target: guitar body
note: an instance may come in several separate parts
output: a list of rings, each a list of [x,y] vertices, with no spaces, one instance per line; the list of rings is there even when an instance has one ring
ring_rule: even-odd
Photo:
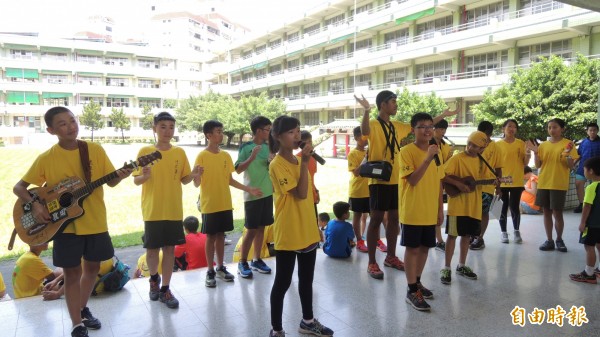
[[[476,187],[476,182],[474,178],[469,176],[461,178],[456,176],[450,175],[449,177],[454,179],[457,180],[461,181],[469,187],[469,193],[475,191]],[[463,192],[459,190],[459,188],[452,184],[445,182],[443,182],[443,186],[446,193],[449,197],[454,197],[462,193],[464,193]]]
[[[52,187],[42,187],[29,189],[29,193],[33,196],[37,195],[41,203],[47,208],[52,220],[47,223],[35,223],[31,209],[31,204],[23,203],[19,200],[15,203],[13,210],[13,218],[18,236],[22,241],[31,245],[38,245],[50,241],[54,235],[63,230],[70,222],[84,214],[84,210],[81,206],[83,202],[84,196],[77,199],[74,193],[77,189],[85,187],[85,183],[78,177],[69,177]]]

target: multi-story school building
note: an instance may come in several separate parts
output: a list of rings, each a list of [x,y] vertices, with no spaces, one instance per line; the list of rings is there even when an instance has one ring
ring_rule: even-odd
[[[580,53],[589,57],[597,57],[600,52],[600,13],[551,0],[369,0],[365,1],[335,0],[296,16],[279,28],[238,41],[226,55],[222,55],[220,67],[213,67],[219,73],[213,89],[236,96],[267,91],[270,97],[284,98],[290,113],[306,125],[327,124],[336,119],[350,119],[362,116],[362,111],[357,111],[353,93],[362,94],[373,100],[377,92],[386,89],[394,91],[406,85],[410,91],[422,93],[434,92],[447,102],[450,110],[458,110],[454,124],[465,124],[473,122],[472,106],[480,101],[487,90],[497,88],[508,81],[511,73],[519,67],[526,67],[543,56],[558,55],[568,61]]]

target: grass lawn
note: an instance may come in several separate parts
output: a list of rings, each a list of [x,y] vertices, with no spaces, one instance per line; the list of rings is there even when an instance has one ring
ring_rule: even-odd
[[[37,155],[46,150],[51,144],[37,146],[23,145],[18,146],[0,147],[0,157],[5,158],[0,171],[0,234],[1,241],[0,248],[0,260],[14,258],[26,251],[29,247],[17,238],[13,251],[8,251],[7,246],[14,226],[12,218],[12,212],[16,199],[12,191],[13,186],[19,181],[33,162]],[[105,201],[108,214],[109,228],[115,247],[123,247],[140,244],[143,230],[143,223],[140,206],[141,187],[135,185],[132,178],[128,178],[113,189],[105,185]],[[318,210],[332,213],[332,204],[337,201],[347,201],[347,192],[349,175],[346,160],[340,159],[327,158],[326,165],[318,167],[318,171],[315,177],[316,185],[320,191],[321,199]],[[135,159],[142,144],[130,144],[126,145],[110,144],[102,145],[116,168],[121,167],[124,162]],[[191,183],[183,187],[183,201],[184,217],[190,215],[200,216],[196,206],[199,190]],[[234,210],[235,231],[242,231],[244,214],[242,192],[232,187],[232,195]],[[195,146],[183,146],[192,165],[197,155],[205,147]],[[229,151],[235,163],[237,156],[237,150]],[[234,173],[234,178],[243,183],[243,176]]]

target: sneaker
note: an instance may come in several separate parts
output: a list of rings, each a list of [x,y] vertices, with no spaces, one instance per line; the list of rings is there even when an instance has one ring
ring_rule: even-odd
[[[459,267],[457,265],[456,273],[457,271],[457,274],[469,279],[474,280],[478,279],[477,278],[477,275],[474,273],[470,267],[466,266]]]
[[[573,213],[582,213],[582,206],[583,206],[581,202],[573,211]]]
[[[501,235],[501,243],[507,243],[508,245],[509,241],[508,234],[507,232],[502,232]]]
[[[234,275],[228,272],[225,266],[221,266],[216,268],[216,276],[222,279],[227,282],[231,282],[235,279]]]
[[[155,282],[154,283],[151,279],[149,280],[150,288],[149,293],[149,297],[151,301],[157,301],[159,298],[159,294],[161,282],[161,278],[159,274],[158,280]]]
[[[589,275],[584,271],[580,272],[582,273],[574,274],[570,274],[569,277],[572,281],[589,283],[593,284],[597,284],[596,276],[594,275]]]
[[[555,249],[555,247],[554,240],[546,240],[539,248],[539,250],[546,251],[551,251]]]
[[[440,279],[443,284],[451,284],[451,270],[446,268],[445,268],[440,271],[441,277]]]
[[[403,271],[405,270],[404,265],[404,264],[398,257],[394,256],[391,257],[387,255],[384,261],[384,266],[394,268],[398,270]]]
[[[382,252],[386,253],[388,249],[387,248],[386,244],[385,244],[380,240],[377,241],[377,246],[376,248]]]
[[[565,245],[563,240],[556,240],[556,249],[560,252],[567,252],[567,247]]]
[[[520,231],[519,230],[515,230],[514,233],[514,242],[519,244],[522,243],[522,238],[520,234]]]
[[[252,270],[250,268],[248,262],[244,261],[244,262],[239,261],[241,262],[238,262],[238,266],[237,271],[239,275],[243,278],[252,278],[253,276]]]
[[[167,307],[173,309],[178,308],[179,304],[179,301],[175,298],[170,289],[165,292],[160,292],[159,297],[160,302],[165,303]]]
[[[445,248],[446,246],[445,242],[437,242],[435,248],[437,250],[443,252],[445,252]]]
[[[224,240],[224,245],[230,245],[232,244],[232,240],[228,239],[225,237]]]
[[[407,292],[406,301],[408,303],[415,309],[419,311],[428,311],[431,309],[430,305],[426,302],[420,290],[417,290],[414,294],[409,291]]]
[[[252,261],[251,264],[252,270],[258,271],[259,273],[266,274],[270,274],[271,272],[271,268],[267,266],[265,262],[261,259],[257,259],[259,260]]]
[[[269,337],[285,337],[285,332],[284,330],[278,331],[278,332],[271,329],[269,335]]]
[[[365,244],[364,240],[359,240],[356,247],[358,251],[363,252],[368,252],[368,248]]]
[[[82,322],[86,328],[96,330],[101,328],[101,323],[98,319],[93,316],[88,307],[84,307],[82,311],[81,309],[81,314]]]
[[[372,278],[379,279],[383,279],[384,275],[384,274],[380,269],[377,263],[372,263],[374,264],[370,264],[369,263],[367,272]]]
[[[318,336],[333,336],[334,332],[329,328],[323,325],[315,318],[312,323],[308,324],[303,321],[305,320],[301,320],[298,331],[301,333],[308,334],[312,334]]]
[[[213,288],[216,287],[216,279],[215,281],[216,272],[213,270],[208,270],[206,274],[205,285],[207,287]]]
[[[485,243],[483,238],[477,238],[470,244],[469,248],[472,250],[480,250],[484,248],[485,248]]]
[[[417,283],[418,290],[419,290],[422,295],[423,298],[428,299],[432,299],[433,297],[433,293],[428,289],[423,286],[422,283]]]
[[[80,325],[76,327],[71,331],[71,337],[88,337],[88,331],[86,327]]]

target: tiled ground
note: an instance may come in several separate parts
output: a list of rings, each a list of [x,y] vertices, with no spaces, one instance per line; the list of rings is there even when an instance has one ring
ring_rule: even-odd
[[[453,284],[448,286],[439,282],[439,271],[443,264],[443,253],[431,249],[422,280],[435,294],[430,313],[417,312],[405,302],[406,282],[404,273],[386,268],[384,281],[370,279],[366,273],[367,254],[355,253],[349,260],[334,260],[318,252],[314,289],[314,311],[319,320],[335,330],[335,336],[585,336],[598,336],[600,324],[600,286],[575,283],[568,279],[568,273],[582,271],[584,263],[583,247],[576,243],[578,238],[577,227],[579,216],[566,211],[565,241],[569,249],[568,253],[538,251],[538,246],[544,239],[541,216],[522,216],[523,244],[500,244],[498,222],[492,219],[486,238],[487,247],[481,251],[470,251],[467,262],[480,277],[475,281],[462,278],[453,273]],[[172,284],[174,293],[180,299],[180,309],[172,310],[157,302],[149,302],[147,294],[148,284],[146,279],[132,280],[121,292],[92,298],[89,305],[92,311],[103,323],[102,329],[89,332],[92,337],[115,336],[267,336],[270,328],[269,297],[273,275],[255,275],[253,280],[237,279],[232,283],[219,282],[216,289],[204,288],[204,270],[175,273]],[[45,302],[38,297],[0,303],[0,336],[69,336],[71,325],[64,300]],[[530,313],[535,307],[546,310],[560,305],[568,312],[571,306],[585,306],[589,323],[574,328],[565,320],[563,328],[547,322],[535,327],[527,321],[525,327],[513,326],[510,313],[516,305]],[[284,308],[284,326],[288,336],[298,336],[297,327],[302,313],[294,283],[287,295]],[[378,251],[378,259],[382,265],[384,255]],[[266,262],[274,266],[272,258]],[[457,261],[457,251],[453,263]]]

